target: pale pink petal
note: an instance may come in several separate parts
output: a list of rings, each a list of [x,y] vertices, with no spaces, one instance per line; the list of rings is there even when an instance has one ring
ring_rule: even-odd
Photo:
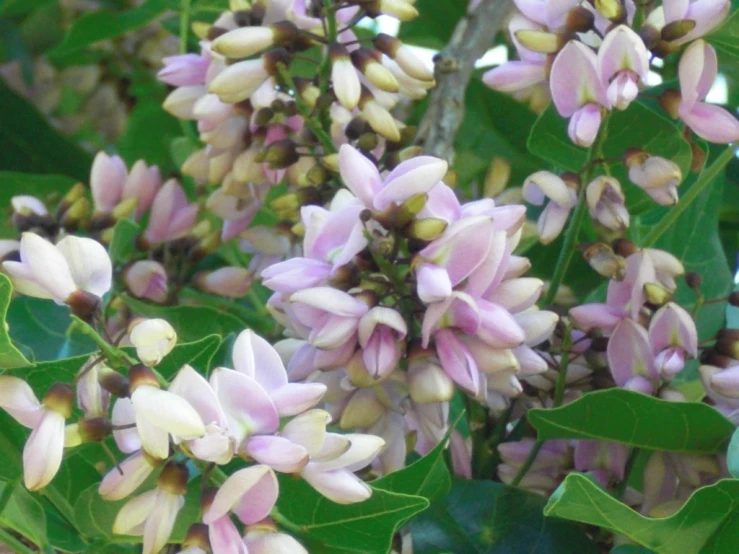
[[[375,165],[359,151],[350,145],[346,144],[341,146],[339,153],[339,166],[340,174],[345,185],[350,190],[368,207],[373,206],[375,196],[382,189],[382,181],[379,173]]]
[[[37,490],[46,486],[55,476],[61,465],[64,447],[65,429],[65,417],[52,409],[45,409],[24,446],[23,455],[24,482],[27,489],[32,490]]]
[[[254,436],[247,440],[244,451],[258,463],[265,464],[282,473],[298,473],[308,462],[309,456],[308,452],[303,446],[294,443],[286,438],[275,436]]]

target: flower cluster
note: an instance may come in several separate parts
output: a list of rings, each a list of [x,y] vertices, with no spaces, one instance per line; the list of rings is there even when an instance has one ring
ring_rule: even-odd
[[[126,458],[114,465],[102,480],[98,491],[105,500],[119,500],[130,497],[157,472],[156,487],[133,497],[120,510],[113,526],[114,534],[143,535],[145,554],[160,552],[168,540],[190,484],[187,460],[219,467],[240,458],[251,463],[228,476],[218,489],[205,491],[202,521],[207,526],[209,545],[214,553],[232,552],[235,544],[242,544],[239,531],[230,516],[234,515],[248,528],[244,543],[276,540],[294,553],[306,552],[293,538],[278,533],[268,519],[278,497],[279,485],[275,472],[299,475],[325,497],[342,504],[359,502],[371,496],[371,488],[352,473],[371,463],[385,443],[380,437],[366,434],[335,434],[326,429],[332,418],[328,412],[313,408],[328,390],[322,383],[288,383],[286,370],[275,348],[248,329],[240,334],[233,345],[233,368],[217,367],[207,379],[187,364],[181,367],[170,383],[155,371],[177,345],[175,329],[162,319],[133,320],[126,337],[135,350],[136,358],[109,343],[101,356],[92,356],[80,370],[72,386],[66,383],[53,384],[40,402],[27,382],[11,375],[0,376],[0,406],[21,424],[33,430],[24,449],[23,461],[25,485],[33,491],[49,485],[62,464],[64,450],[88,442],[99,442],[111,436]],[[21,243],[21,262],[6,261],[3,265],[19,291],[66,304],[89,321],[100,321],[101,297],[110,290],[112,265],[101,245],[96,240],[69,236],[55,246],[34,234],[26,232]]]
[[[342,143],[352,142],[377,155],[398,150],[409,137],[403,137],[403,124],[392,115],[391,109],[412,99],[422,98],[434,83],[432,73],[399,40],[381,33],[365,46],[352,29],[364,18],[386,14],[406,21],[417,14],[410,1],[390,2],[353,2],[348,6],[327,10],[319,3],[269,1],[255,4],[249,10],[223,13],[212,26],[201,29],[201,53],[168,57],[158,78],[174,87],[163,106],[178,118],[196,121],[199,135],[206,147],[189,156],[182,170],[201,184],[219,184],[206,203],[209,210],[224,221],[222,240],[234,238],[248,228],[272,186],[284,182],[298,190],[275,200],[272,205],[281,220],[297,222],[299,207],[331,196],[331,156]],[[296,64],[307,64],[308,77],[293,76]],[[318,118],[330,132],[315,123]]]
[[[559,114],[570,120],[568,131],[572,141],[581,146],[593,145],[604,114],[611,110],[624,110],[636,99],[642,87],[646,86],[652,57],[664,58],[688,44],[679,61],[680,91],[670,89],[663,93],[663,103],[670,114],[681,119],[696,135],[712,142],[729,143],[739,139],[739,123],[734,116],[722,108],[704,102],[717,74],[717,61],[715,49],[700,38],[718,26],[728,13],[731,3],[727,0],[718,1],[694,0],[683,2],[668,2],[653,9],[638,29],[633,28],[637,2],[610,0],[595,3],[572,0],[556,3],[537,0],[514,0],[520,12],[511,19],[508,29],[521,61],[512,61],[487,72],[483,78],[487,85],[497,90],[514,93],[523,98],[534,98],[536,107],[542,105],[542,100],[550,95]]]
[[[384,437],[390,446],[381,455],[382,471],[403,466],[407,433],[416,431],[418,452],[425,453],[443,437],[448,427],[449,403],[457,387],[469,396],[498,409],[523,390],[519,380],[545,371],[547,366],[534,348],[548,339],[558,319],[554,313],[535,308],[543,285],[541,280],[523,277],[530,263],[512,253],[520,237],[525,214],[523,206],[498,206],[490,199],[460,204],[453,190],[442,182],[448,166],[441,160],[422,156],[405,161],[383,176],[373,161],[350,145],[342,145],[339,155],[340,178],[348,189],[337,192],[328,209],[306,205],[301,212],[304,230],[303,255],[271,266],[261,272],[265,285],[276,292],[268,304],[277,318],[288,328],[291,338],[277,345],[289,357],[288,370],[292,378],[326,382],[330,388],[325,400],[343,429],[370,429]]]

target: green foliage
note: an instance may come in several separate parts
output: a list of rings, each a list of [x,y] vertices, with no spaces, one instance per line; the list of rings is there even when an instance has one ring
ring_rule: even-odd
[[[0,480],[0,525],[12,529],[43,549],[50,545],[46,530],[46,518],[43,507],[39,503],[20,483]]]
[[[54,57],[61,57],[74,51],[107,39],[113,39],[140,28],[152,21],[156,17],[164,13],[172,4],[171,0],[147,0],[139,6],[123,11],[114,12],[104,11],[88,13],[76,20],[68,31],[64,39],[50,54]]]
[[[280,495],[277,505],[280,515],[279,521],[285,520],[289,526],[307,537],[310,542],[317,543],[317,549],[310,552],[385,554],[389,551],[393,535],[401,524],[428,507],[430,502],[424,497],[373,488],[373,493],[370,499],[356,504],[340,505],[333,502],[320,495],[304,481],[280,475]]]
[[[727,467],[730,474],[735,478],[739,478],[739,429],[732,434],[727,453]]]
[[[425,16],[402,24],[398,36],[404,43],[440,50],[447,44],[457,23],[465,15],[467,4],[467,0],[418,0],[415,5],[417,10]]]
[[[55,174],[65,175],[83,181],[87,180],[92,157],[75,144],[62,137],[34,107],[14,92],[0,79],[0,119],[3,123],[0,127],[0,171],[10,170],[21,172]],[[3,184],[2,189],[7,190],[7,186]]]
[[[720,26],[705,38],[718,49],[731,56],[736,61],[739,57],[739,11],[735,10],[731,16]]]
[[[27,366],[31,364],[13,343],[8,333],[6,322],[6,315],[12,292],[12,285],[9,279],[4,275],[0,274],[0,368],[11,369]]]
[[[734,552],[739,536],[739,503],[735,502],[739,495],[739,480],[724,480],[696,491],[678,512],[667,518],[653,519],[642,516],[604,491],[584,475],[573,473],[568,476],[553,495],[544,510],[545,514],[598,526],[622,535],[660,554],[669,554],[727,553]]]
[[[543,517],[542,510],[546,500],[541,496],[494,482],[462,480],[455,482],[449,494],[442,503],[435,505],[413,521],[412,528],[415,554],[471,553],[490,554],[502,554],[524,552],[535,552],[539,554],[594,554],[599,551],[578,526]]]
[[[123,264],[131,261],[131,257],[136,251],[136,238],[140,230],[140,226],[135,221],[128,219],[122,219],[117,221],[113,229],[113,235],[108,250],[110,257],[114,264]]]
[[[589,393],[575,401],[555,409],[534,409],[528,412],[529,422],[538,430],[538,437],[543,439],[566,438],[596,439],[613,441],[644,448],[689,453],[715,453],[721,451],[735,426],[711,406],[699,403],[667,401],[624,389],[614,388]]]

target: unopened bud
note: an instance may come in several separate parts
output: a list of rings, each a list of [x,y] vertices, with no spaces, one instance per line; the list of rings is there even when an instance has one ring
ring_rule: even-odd
[[[662,108],[666,111],[668,115],[674,119],[679,119],[679,107],[682,101],[682,98],[679,90],[675,89],[666,89],[659,95],[659,102]]]
[[[69,296],[64,302],[70,307],[70,311],[76,316],[83,320],[88,321],[91,316],[101,305],[101,298],[89,292],[78,289]]]
[[[661,306],[672,300],[672,293],[667,289],[661,285],[656,283],[645,283],[644,288],[644,292],[648,302],[655,306]]]
[[[129,369],[128,376],[130,384],[130,389],[132,393],[140,386],[151,386],[157,388],[162,388],[154,372],[148,367],[143,364],[135,364]]]
[[[45,407],[55,411],[60,414],[65,418],[69,418],[71,416],[75,395],[74,391],[71,386],[65,383],[54,383],[48,390],[46,394],[42,399],[42,403]]]
[[[723,340],[718,340],[714,346],[716,352],[724,356],[730,357],[735,359],[739,359],[739,341],[728,339],[721,339]]]
[[[156,366],[165,356],[171,352],[175,345],[177,340],[177,336],[173,327],[166,321],[162,319],[147,319],[143,320],[134,320],[129,327],[129,337],[132,344],[136,347],[137,355],[143,364],[150,367]]]
[[[111,213],[114,220],[126,219],[127,218],[134,213],[137,207],[138,201],[138,197],[131,197],[122,201],[115,206]]]
[[[345,127],[344,132],[347,138],[351,140],[357,140],[361,136],[371,130],[367,122],[363,119],[359,117],[354,117]]]
[[[490,198],[496,197],[503,192],[510,180],[511,170],[511,164],[504,158],[495,156],[486,174],[484,182],[484,196]]]
[[[660,30],[653,26],[648,24],[644,24],[639,31],[639,35],[647,49],[651,50],[657,46],[661,40],[661,34]]]
[[[594,21],[594,14],[592,11],[580,6],[576,6],[570,10],[567,14],[564,26],[566,30],[572,33],[584,33],[592,29]]]
[[[101,387],[112,395],[120,398],[129,397],[131,393],[129,379],[125,376],[111,369],[106,366],[102,366],[100,370],[98,381]]]
[[[407,377],[408,381],[409,393],[413,401],[420,404],[424,404],[450,401],[454,395],[456,389],[454,383],[448,375],[443,371],[437,358],[429,351],[416,350],[410,354]]]
[[[411,238],[424,241],[432,241],[439,237],[446,229],[448,224],[446,220],[435,218],[426,218],[422,219],[414,219],[405,229],[405,234]]]
[[[283,169],[288,167],[298,161],[299,157],[295,143],[289,139],[283,139],[272,143],[265,149],[263,161],[268,164],[269,169]]]
[[[525,48],[534,52],[545,54],[552,54],[557,52],[562,49],[567,42],[572,38],[570,35],[559,34],[546,31],[527,29],[521,29],[515,32],[515,37]]]
[[[366,152],[370,152],[376,148],[378,144],[379,140],[377,134],[372,132],[368,132],[359,137],[356,145],[358,149]]]
[[[594,0],[594,7],[603,17],[613,22],[622,22],[626,16],[626,11],[621,1],[619,0]]]
[[[77,432],[82,443],[93,442],[99,442],[111,435],[113,428],[111,421],[105,417],[98,417],[80,420],[77,424]]]
[[[339,158],[337,153],[332,153],[321,158],[321,165],[330,171],[338,174],[339,168]]]
[[[582,248],[582,253],[584,258],[593,269],[601,275],[610,279],[621,281],[625,278],[626,270],[626,263],[624,258],[616,254],[611,247],[603,243],[593,243]]]
[[[638,251],[637,247],[631,240],[620,238],[613,241],[611,245],[613,250],[617,255],[627,258]]]
[[[363,354],[361,350],[357,350],[347,364],[346,368],[348,377],[352,384],[359,388],[365,388],[374,386],[390,375],[387,374],[378,379],[373,376],[368,370],[363,360]]]
[[[263,126],[268,124],[272,119],[274,117],[275,113],[273,109],[268,107],[264,107],[259,109],[253,116],[253,123],[259,126]]]
[[[78,228],[84,225],[89,218],[91,210],[91,206],[89,200],[85,197],[78,199],[67,209],[59,219],[61,226],[69,230]]]
[[[183,550],[192,549],[199,549],[205,552],[210,552],[209,527],[202,523],[193,523],[188,529],[183,544]]]
[[[684,277],[687,285],[691,288],[695,290],[699,290],[701,286],[703,281],[702,277],[700,273],[691,271],[692,272],[686,272]]]
[[[683,19],[668,23],[661,29],[661,38],[666,41],[671,42],[682,38],[689,34],[696,27],[696,21],[687,19]]]
[[[240,267],[224,267],[214,271],[203,271],[198,273],[195,277],[194,281],[197,288],[203,292],[220,295],[231,298],[237,298],[242,297],[249,292],[251,285],[251,275],[248,269]]]
[[[400,87],[398,82],[392,73],[380,63],[382,58],[380,51],[365,47],[361,47],[351,52],[351,60],[354,66],[366,77],[368,81],[381,90],[393,93],[398,91]]]
[[[187,491],[187,484],[189,475],[189,471],[184,463],[176,462],[168,462],[164,467],[157,480],[157,487],[170,493],[175,495],[184,496]]]
[[[375,424],[385,412],[385,407],[378,399],[373,389],[359,389],[354,392],[344,408],[339,423],[340,428],[344,430],[368,428]]]

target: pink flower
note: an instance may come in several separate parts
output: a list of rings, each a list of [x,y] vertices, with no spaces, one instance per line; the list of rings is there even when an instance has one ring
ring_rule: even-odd
[[[104,152],[101,151],[96,154],[92,165],[90,179],[90,186],[95,207],[97,211],[106,212],[110,212],[118,203],[122,197],[124,184],[127,177],[127,170],[125,164],[121,158],[117,156],[109,156]]]
[[[638,96],[638,87],[639,81],[646,82],[649,69],[649,53],[641,38],[626,25],[620,25],[607,33],[598,51],[598,69],[600,77],[607,86],[607,95],[611,104],[618,109],[623,110]]]
[[[190,53],[163,58],[164,67],[158,72],[157,76],[159,80],[167,84],[178,87],[183,86],[200,85],[204,83],[207,70],[210,64],[210,60],[207,57]]]
[[[20,262],[6,261],[1,265],[13,282],[15,289],[19,292],[33,297],[52,299],[61,304],[74,301],[74,292],[83,291],[101,298],[110,289],[112,281],[112,265],[105,248],[95,240],[68,235],[55,246],[34,233],[27,232],[22,235],[20,243]]]
[[[100,484],[98,491],[102,498],[111,501],[120,500],[128,496],[138,489],[146,480],[156,468],[158,464],[157,460],[149,456],[142,450],[135,453],[124,460],[106,474]]]
[[[148,227],[144,233],[144,237],[150,244],[158,244],[162,242],[171,241],[185,236],[192,228],[197,217],[199,208],[197,204],[188,204],[187,198],[180,184],[174,179],[170,179],[163,186],[156,195],[152,205]]]
[[[0,408],[5,409],[16,421],[33,430],[24,447],[23,454],[24,484],[30,490],[38,490],[49,484],[60,468],[65,440],[65,419],[71,416],[73,393],[68,385],[59,384],[53,385],[40,403],[27,383],[19,378],[2,375],[0,379]]]
[[[577,145],[589,147],[597,135],[601,120],[601,108],[609,109],[611,105],[598,71],[598,60],[596,54],[584,44],[578,41],[569,41],[556,57],[551,69],[550,82],[552,97],[558,112],[564,117],[571,117],[569,128],[570,137]]]
[[[144,260],[135,262],[125,271],[123,276],[126,286],[134,297],[147,299],[157,303],[163,303],[167,301],[168,297],[168,277],[165,269],[160,263],[153,261]]]
[[[574,458],[575,470],[583,472],[591,472],[603,487],[614,481],[623,479],[629,451],[626,445],[604,441],[588,440],[578,440],[575,445]]]
[[[728,111],[720,107],[703,102],[707,95],[716,77],[718,68],[715,49],[703,40],[697,40],[686,49],[680,60],[678,69],[682,98],[678,111],[685,124],[701,137],[711,142],[728,143],[739,140],[739,121]]]
[[[136,218],[141,218],[149,209],[161,185],[161,178],[159,170],[157,166],[147,167],[143,160],[139,160],[133,165],[125,182],[123,187],[121,200],[124,200],[132,198],[136,198]]]
[[[381,379],[389,375],[396,367],[403,352],[402,343],[407,334],[407,325],[400,313],[390,308],[382,307],[373,307],[359,320],[358,331],[359,344],[362,349],[362,357],[366,370],[376,379]]]
[[[625,205],[625,198],[620,184],[615,178],[607,176],[599,176],[586,187],[586,199],[591,217],[606,228],[615,231],[621,231],[627,228],[630,220],[628,211]]]
[[[647,331],[637,323],[629,319],[624,319],[616,327],[608,342],[607,355],[611,373],[617,385],[623,387],[648,394],[652,394],[659,381],[659,373],[655,365]]]
[[[339,167],[341,176],[345,184],[364,204],[368,208],[382,212],[393,204],[401,204],[416,194],[427,193],[440,183],[447,171],[447,162],[428,156],[419,156],[401,163],[383,179],[374,164],[356,149],[349,145],[342,145],[339,154]]]
[[[539,171],[529,176],[523,184],[523,195],[525,200],[530,203],[539,206],[543,205],[546,199],[550,200],[539,217],[537,225],[540,241],[545,244],[549,244],[558,237],[565,225],[571,211],[577,204],[578,199],[576,191],[571,188],[558,176],[548,171]]]
[[[547,0],[514,0],[517,8],[525,15],[529,18],[550,28],[556,28],[562,26],[570,9],[581,3],[577,0],[561,0],[557,1]]]
[[[707,34],[724,21],[731,8],[731,2],[727,0],[675,0],[664,3],[649,14],[646,23],[652,25],[661,30],[667,24],[683,20],[690,20],[695,22],[695,26],[690,32],[676,40],[672,41],[675,45],[685,44]]]
[[[657,370],[667,378],[673,377],[683,369],[686,356],[696,358],[698,351],[698,335],[694,320],[689,313],[673,302],[669,302],[659,309],[652,318],[649,329],[649,337],[655,359]]]
[[[138,535],[143,537],[143,547],[142,554],[156,554],[165,546],[172,532],[177,515],[184,505],[185,501],[184,496],[187,491],[187,483],[188,471],[184,464],[169,462],[157,479],[157,488],[146,492],[132,499],[121,508],[113,524],[113,534]]]

